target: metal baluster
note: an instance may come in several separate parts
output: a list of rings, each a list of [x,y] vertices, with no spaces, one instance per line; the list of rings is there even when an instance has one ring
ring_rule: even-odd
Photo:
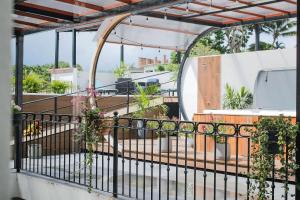
[[[45,140],[46,142],[46,147],[45,162],[45,167],[46,165],[45,170],[45,174],[48,175],[48,169],[47,171],[48,167],[48,155],[49,151],[48,148],[49,150],[48,145],[48,122],[46,119],[45,123],[46,133],[45,137],[46,136]]]
[[[184,199],[186,200],[187,198],[187,172],[188,174],[187,167],[187,134],[185,131],[185,162],[184,166],[185,165],[184,173],[184,177],[185,181],[184,179],[185,184],[184,189]]]
[[[179,125],[177,121],[176,124],[176,128],[175,126],[176,134],[176,176],[175,174],[176,178],[175,193],[175,199],[177,200],[178,198],[178,159],[179,143]]]
[[[51,124],[50,129],[50,155],[49,153],[50,157],[50,170],[49,168],[50,172],[50,177],[52,177],[52,154],[53,156],[52,151],[52,143],[53,129],[53,117],[54,116],[50,115],[50,120],[49,118],[50,122],[50,126]]]
[[[218,125],[215,124],[214,127],[214,185],[213,192],[214,200],[216,200],[216,143],[217,145],[216,141],[216,137],[217,139],[216,135],[218,130],[216,129],[218,129]]]
[[[135,187],[136,191],[136,199],[138,199],[138,169],[139,165],[138,158],[138,146],[139,142],[138,144],[139,135],[138,137],[138,132],[140,128],[138,128],[136,140],[136,189]]]
[[[194,134],[194,200],[196,200],[197,192],[197,179],[196,181],[197,173],[197,146],[196,141],[197,137],[196,139],[197,127],[198,127],[196,123],[196,126],[194,123],[194,132],[190,133],[193,134]]]
[[[65,178],[66,164],[66,141],[65,143],[66,139],[66,123],[62,123],[64,124],[64,132],[62,133],[63,135],[63,155],[64,153],[63,157],[64,155],[63,160],[63,164],[64,168],[62,169],[64,169],[63,173],[64,181],[66,177]]]
[[[203,199],[206,200],[206,189],[207,175],[207,171],[206,167],[207,161],[207,135],[205,134],[207,134],[205,131],[203,137],[204,135],[204,171],[203,176],[204,186],[203,191],[204,189],[203,195]]]
[[[247,174],[251,173],[250,172],[250,138],[247,138],[247,148],[248,146],[247,150],[248,148],[247,157]],[[250,179],[248,174],[247,179],[247,200],[249,200],[250,196],[249,198],[250,184]]]
[[[145,186],[146,179],[145,181],[146,165],[145,161],[146,159],[146,122],[147,124],[146,120],[143,120],[143,127],[144,131],[143,129],[144,138],[143,143],[144,141],[143,148],[144,148],[143,151],[143,199],[145,199],[145,190],[146,184]]]
[[[124,151],[125,149],[124,150],[125,145],[124,141],[125,135],[125,131],[124,129],[126,128],[122,128],[122,194],[124,197],[124,172],[125,158]]]
[[[272,189],[272,200],[276,199],[275,198],[275,193],[274,195],[275,191],[275,154],[273,154],[272,161],[273,162],[272,165],[272,187],[271,185]]]
[[[227,145],[228,139],[227,135],[223,137],[225,137],[225,165],[224,180],[224,200],[227,200],[227,150],[228,152]]]
[[[131,178],[132,174],[131,172],[132,162],[131,164],[132,160],[132,154],[131,156],[132,147],[132,143],[131,145],[132,137],[131,139],[132,133],[132,119],[130,119],[129,122],[130,131],[129,136],[129,197],[133,196],[131,194]]]
[[[162,122],[159,122],[159,200],[161,199],[161,143],[162,127]]]
[[[96,152],[95,150],[96,158],[96,169],[95,176],[96,174],[95,183],[95,188],[98,189],[98,141],[96,144]]]
[[[119,121],[118,112],[114,112],[114,143],[113,148],[114,146],[113,153],[113,195],[116,199],[118,195],[118,131]]]
[[[167,151],[167,200],[169,200],[169,188],[170,190],[169,185],[170,173],[169,175],[170,171],[170,151],[169,153],[170,143],[169,145],[170,140],[169,131],[166,131],[167,135],[168,144],[167,145],[168,150]]]
[[[59,162],[59,172],[58,170],[59,176],[59,180],[61,177],[61,136],[62,132],[61,128],[62,124],[61,123],[61,119],[62,119],[60,115],[58,118],[58,122],[57,122],[59,126],[58,142],[58,148],[59,156],[58,154]]]
[[[69,177],[68,179],[70,183],[71,179],[71,143],[72,145],[71,136],[71,122],[72,118],[70,115],[68,119],[69,125],[69,127],[68,136],[69,134],[68,141],[69,139],[68,144],[69,145],[68,148],[69,146],[68,152],[69,150],[68,154],[69,154],[68,158],[69,166],[68,177]]]
[[[153,166],[154,168],[153,161],[153,151],[154,147],[153,149],[154,142],[153,144],[154,136],[154,132],[155,131],[151,130],[151,166],[150,164],[151,170],[151,200],[153,200]]]
[[[240,132],[238,127],[235,128],[236,145],[236,157],[235,166],[236,164],[235,168],[236,166],[235,171],[235,200],[239,199],[238,198],[238,166],[239,168],[238,163],[238,158],[239,160],[238,152],[239,138],[239,134]]]
[[[108,136],[108,147],[107,162],[107,192],[109,192],[110,185],[109,185],[110,169],[110,150],[111,142],[110,144],[111,140],[110,142],[111,138],[111,131]]]

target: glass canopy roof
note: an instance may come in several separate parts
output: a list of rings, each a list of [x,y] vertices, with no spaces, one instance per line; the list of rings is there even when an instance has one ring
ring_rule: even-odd
[[[102,21],[108,17],[123,13],[133,13],[131,17],[123,21],[113,32],[108,38],[108,42],[129,44],[143,47],[145,46],[168,49],[185,49],[195,37],[210,27],[217,27],[221,28],[238,25],[257,23],[272,20],[295,17],[296,16],[297,4],[296,0],[163,0],[70,0],[15,0],[13,19],[15,32],[20,32],[27,34],[52,29],[56,29],[59,31],[68,31],[75,29],[78,31],[97,31]]]

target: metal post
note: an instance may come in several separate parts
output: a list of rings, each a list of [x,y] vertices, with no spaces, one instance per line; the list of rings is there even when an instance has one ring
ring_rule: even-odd
[[[16,105],[18,105],[22,107],[23,101],[23,73],[23,60],[24,40],[24,35],[21,33],[17,33],[16,36],[16,70],[15,75],[16,79],[15,84],[15,101]],[[15,167],[18,173],[19,171],[20,173],[21,165],[21,153],[22,155],[21,148],[21,141],[22,121],[18,121],[18,123],[15,127],[15,155],[16,153],[15,160]]]
[[[72,34],[72,67],[75,68],[76,68],[76,29],[73,29]]]
[[[54,67],[57,68],[58,68],[59,58],[59,32],[56,32],[55,43],[55,60]]]
[[[118,195],[118,122],[119,118],[118,116],[118,112],[114,112],[114,132],[113,139],[114,137],[113,145],[114,143],[113,150],[113,195],[116,199]]]
[[[127,114],[129,114],[129,110],[130,96],[129,83],[129,81],[127,81]]]
[[[120,48],[120,63],[124,63],[124,45],[122,44]]]
[[[297,0],[297,43],[296,70],[296,121],[299,125],[300,121],[300,52],[299,48],[300,42],[300,28],[299,24],[300,20],[300,0]],[[297,148],[296,155],[296,164],[300,165],[300,133],[299,130],[297,135],[296,142],[296,150]],[[296,195],[295,199],[300,199],[300,191],[299,187],[297,187],[300,183],[300,169],[297,169],[296,172],[296,184],[295,188],[296,192],[295,196]]]
[[[259,51],[260,49],[260,25],[259,24],[255,24],[255,51]]]

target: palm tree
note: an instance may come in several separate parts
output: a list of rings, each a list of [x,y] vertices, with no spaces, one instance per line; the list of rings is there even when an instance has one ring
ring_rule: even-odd
[[[275,49],[284,48],[284,44],[278,41],[279,37],[282,36],[282,37],[295,36],[296,34],[296,30],[292,29],[297,25],[297,22],[294,20],[293,20],[286,19],[282,20],[266,23],[262,25],[262,32],[269,34],[271,34],[273,39],[272,40],[272,45]]]

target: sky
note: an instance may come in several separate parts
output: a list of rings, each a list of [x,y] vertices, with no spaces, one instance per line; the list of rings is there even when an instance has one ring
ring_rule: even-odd
[[[24,37],[24,65],[38,65],[54,63],[55,53],[55,31],[48,31],[47,32],[35,33]],[[81,32],[77,34],[77,64],[80,64],[84,70],[88,70],[96,47],[96,42],[93,40],[95,36],[96,32]],[[138,57],[144,57],[153,58],[156,56],[161,60],[163,55],[167,55],[169,57],[171,51],[165,50],[161,50],[149,48],[143,48],[143,50],[139,47],[129,46],[125,46],[124,51],[125,63],[130,65],[133,64],[137,65]],[[118,66],[120,61],[120,45],[116,44],[106,44],[100,56],[98,67],[98,71],[110,71]],[[71,63],[72,59],[72,33],[68,32],[66,33],[60,33],[60,45],[59,60]],[[296,46],[296,37],[290,37],[288,38],[280,38],[280,41],[284,42],[286,48],[291,48]],[[15,62],[15,39],[12,39],[11,44],[11,60],[13,66]],[[261,41],[270,42],[272,38],[269,35],[261,34]],[[254,43],[254,36],[250,37],[249,44]]]
[[[45,64],[54,63],[55,55],[55,31],[47,31],[49,32],[36,33],[31,35],[25,36],[24,41],[24,65],[40,65]],[[94,32],[79,32],[77,35],[77,64],[80,64],[85,70],[89,69],[90,64],[96,47],[96,42],[93,41],[96,33]],[[146,48],[144,47],[142,51],[140,47],[126,46],[124,48],[124,59],[126,64],[137,64],[138,57],[144,57],[153,58],[156,56],[161,60],[164,54],[165,55],[169,56],[170,51],[164,50],[159,51],[158,49]],[[109,71],[119,66],[120,60],[120,45],[116,44],[106,44],[100,56],[98,67],[98,71],[99,70]],[[72,33],[66,32],[68,33],[60,33],[59,60],[64,61],[71,63],[72,61]],[[12,39],[11,44],[12,50],[12,54],[11,61],[13,65],[15,62],[15,39]]]

